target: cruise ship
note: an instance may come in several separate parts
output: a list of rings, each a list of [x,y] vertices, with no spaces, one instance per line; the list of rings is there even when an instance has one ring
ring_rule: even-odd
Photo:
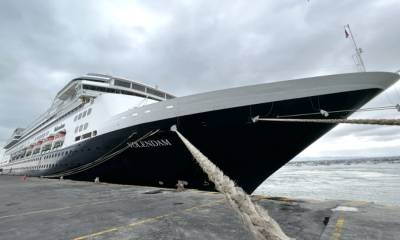
[[[28,127],[15,129],[11,137],[4,147],[5,152],[0,169],[2,174],[49,177],[91,181],[97,178],[105,182],[174,188],[178,181],[185,181],[188,188],[207,190],[215,190],[213,186],[171,127],[174,126],[202,152],[248,193],[253,192],[263,181],[316,140],[333,128],[335,124],[277,122],[258,122],[252,121],[255,116],[272,118],[301,115],[305,118],[346,118],[353,112],[396,81],[400,77],[397,73],[381,72],[359,72],[281,81],[226,89],[180,97],[175,96],[159,89],[129,79],[99,74],[89,74],[73,79],[57,93],[50,108]]]

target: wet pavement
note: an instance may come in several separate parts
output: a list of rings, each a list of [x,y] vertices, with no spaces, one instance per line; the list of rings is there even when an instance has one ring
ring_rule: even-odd
[[[0,239],[151,239],[254,239],[235,212],[226,202],[223,196],[218,193],[189,190],[178,192],[172,189],[135,186],[50,179],[28,178],[0,175]],[[252,196],[253,200],[265,208],[289,236],[298,239],[400,239],[400,208],[373,204],[368,202],[336,201],[320,201],[256,196]]]

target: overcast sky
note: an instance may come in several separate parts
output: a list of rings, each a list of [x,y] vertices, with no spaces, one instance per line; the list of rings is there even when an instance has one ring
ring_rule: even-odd
[[[400,29],[399,24],[400,2],[396,0],[357,0],[339,1],[323,0],[253,1],[184,1],[101,1],[97,0],[89,1],[29,1],[1,0],[0,5],[0,114],[0,145],[10,136],[14,128],[26,126],[49,107],[54,96],[71,78],[90,72],[105,73],[135,79],[151,85],[155,85],[178,96],[224,88],[311,76],[356,71],[352,58],[354,51],[351,41],[345,38],[343,25],[349,23],[358,42],[364,51],[363,57],[368,71],[395,71],[400,69]],[[299,157],[366,156],[400,155],[400,132],[398,127],[356,126],[339,126],[302,153]],[[400,85],[396,85],[368,105],[374,106],[393,105],[400,102]],[[377,117],[398,118],[399,112],[391,111],[363,114],[358,117]]]

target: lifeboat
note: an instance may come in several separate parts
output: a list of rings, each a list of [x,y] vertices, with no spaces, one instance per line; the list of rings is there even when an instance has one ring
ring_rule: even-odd
[[[35,144],[34,149],[32,154],[34,155],[40,152],[41,146],[43,144],[44,140],[40,140]]]
[[[46,142],[50,142],[54,140],[55,137],[53,135],[49,136],[46,140]]]
[[[63,145],[65,136],[66,135],[66,131],[64,130],[62,131],[61,131],[56,134],[55,135],[53,150],[54,149],[61,147]]]
[[[54,135],[50,135],[52,136],[47,137],[45,141],[44,139],[43,145],[44,145],[42,148],[42,152],[45,152],[51,150],[52,144],[54,139]]]
[[[66,133],[65,129],[64,131],[61,131],[56,134],[55,137],[56,140],[63,139],[65,137]]]

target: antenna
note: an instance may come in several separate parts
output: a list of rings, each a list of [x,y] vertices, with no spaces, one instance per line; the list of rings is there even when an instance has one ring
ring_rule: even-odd
[[[361,56],[362,51],[363,52],[361,48],[359,48],[357,44],[350,28],[349,24],[348,24],[344,26],[346,37],[347,39],[349,36],[352,40],[355,48],[356,54],[356,64],[360,71],[361,71],[365,72],[366,70],[363,60]]]

